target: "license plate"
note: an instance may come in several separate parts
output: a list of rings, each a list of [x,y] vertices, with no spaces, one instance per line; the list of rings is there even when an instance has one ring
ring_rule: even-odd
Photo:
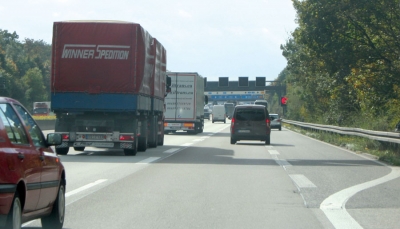
[[[83,146],[90,147],[88,146],[95,147],[105,147],[110,148],[114,147],[114,143],[110,143],[94,142],[76,142],[72,145],[76,147]]]
[[[168,123],[168,126],[171,127],[180,127],[181,125],[181,123]]]
[[[238,130],[238,133],[250,133],[250,130]]]
[[[92,135],[88,134],[90,135],[86,135],[86,139],[91,140],[105,140],[106,138],[106,136],[104,135]]]

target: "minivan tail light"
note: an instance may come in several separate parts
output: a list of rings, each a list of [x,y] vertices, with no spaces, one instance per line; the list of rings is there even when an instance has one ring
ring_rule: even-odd
[[[266,120],[266,124],[270,125],[268,124],[270,124],[270,119],[267,118]]]
[[[231,122],[231,133],[235,133],[234,132],[235,118],[232,117]]]

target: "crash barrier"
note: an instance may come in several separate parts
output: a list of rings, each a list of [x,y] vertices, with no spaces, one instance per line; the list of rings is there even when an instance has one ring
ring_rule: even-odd
[[[282,118],[282,122],[285,123],[301,127],[301,128],[308,129],[323,131],[335,133],[343,135],[350,135],[357,136],[379,141],[394,143],[400,144],[400,133],[396,132],[390,132],[376,131],[368,130],[357,128],[342,127],[329,125],[325,125],[309,123],[302,122],[283,119]]]
[[[55,120],[36,120],[36,122],[39,126],[41,129],[42,130],[54,130],[55,124]]]

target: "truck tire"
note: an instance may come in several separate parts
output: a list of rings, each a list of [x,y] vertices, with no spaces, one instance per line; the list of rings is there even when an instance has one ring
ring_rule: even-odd
[[[164,142],[164,134],[161,134],[158,139],[158,144],[159,146],[163,146]]]
[[[147,150],[148,140],[148,128],[147,124],[148,124],[147,120],[145,120],[141,122],[141,134],[139,138],[138,139],[138,151],[142,151],[143,152]]]
[[[69,151],[69,147],[65,147],[67,148],[55,148],[56,153],[62,155],[67,155]]]
[[[143,152],[147,150],[148,141],[147,140],[147,136],[145,137],[139,137],[138,140],[138,151],[142,151]]]
[[[148,146],[152,148],[153,148],[157,147],[158,143],[158,123],[157,119],[158,120],[157,116],[152,116],[150,119],[149,131],[148,136],[149,136],[148,141]]]
[[[77,151],[84,151],[85,147],[74,147],[74,150]]]

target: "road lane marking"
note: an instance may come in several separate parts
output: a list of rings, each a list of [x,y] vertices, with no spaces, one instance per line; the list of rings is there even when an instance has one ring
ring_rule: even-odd
[[[363,228],[358,223],[346,210],[345,205],[350,198],[359,192],[392,180],[396,179],[400,177],[400,168],[388,167],[392,169],[391,173],[385,176],[378,179],[367,182],[344,189],[332,195],[327,198],[321,203],[320,208],[334,226],[336,228]]]
[[[279,159],[275,154],[273,158],[277,164],[283,167],[285,168],[283,169],[287,169],[284,167],[288,166],[292,166],[289,162],[283,159]]]
[[[186,144],[182,144],[181,146],[190,146],[194,143],[184,143]]]
[[[204,141],[206,139],[202,138],[200,139],[194,139],[193,141],[197,142]]]
[[[96,181],[83,186],[67,193],[65,195],[66,198],[70,196],[74,195],[78,193],[88,189],[99,184],[103,183],[104,182],[108,180],[106,179],[101,179]]]
[[[150,157],[141,161],[137,162],[137,164],[148,164],[161,158],[159,157]]]
[[[208,138],[211,136],[204,136],[200,138],[205,138],[203,139]]]
[[[291,174],[289,175],[296,185],[300,188],[316,188],[316,185],[311,182],[307,177],[301,174]]]
[[[181,148],[172,148],[163,152],[164,153],[174,153],[174,152],[179,150]]]
[[[268,150],[268,152],[272,155],[279,155],[279,152],[276,150]]]

